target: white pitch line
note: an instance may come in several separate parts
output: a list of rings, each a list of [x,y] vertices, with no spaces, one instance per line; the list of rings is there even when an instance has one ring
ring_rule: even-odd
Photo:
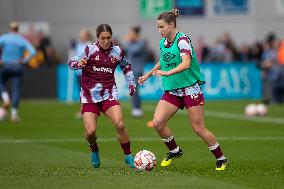
[[[248,117],[244,115],[240,114],[232,113],[219,112],[211,111],[206,111],[205,109],[205,117],[209,117],[225,119],[240,120],[245,121],[249,121],[265,123],[279,124],[283,124],[284,127],[284,119],[282,118],[264,117]],[[155,109],[155,107],[153,106],[145,105],[143,109],[143,110],[148,111],[152,111],[152,113]],[[178,111],[177,113],[180,114],[185,115],[189,114],[185,111]]]
[[[81,138],[69,138],[65,139],[0,139],[0,144],[4,144],[25,143],[65,143],[82,142],[86,142],[85,139]],[[223,141],[284,141],[284,137],[274,137],[268,136],[266,137],[218,137],[218,140]],[[161,141],[158,137],[146,138],[141,137],[143,138],[131,138],[131,141],[154,142]],[[197,137],[176,137],[177,142],[178,141],[200,141],[202,140]],[[100,138],[99,137],[98,142],[117,142],[117,138]]]
[[[225,119],[236,120],[247,121],[264,123],[279,124],[284,126],[284,118],[265,117],[248,117],[242,114],[230,113],[225,112],[221,112],[211,111],[205,110],[205,117],[209,117]],[[144,111],[153,112],[155,111],[156,107],[151,105],[146,104],[142,106]],[[187,112],[185,111],[178,111],[177,114],[187,115]],[[126,109],[131,109],[130,105],[124,105],[126,106],[122,106]],[[45,100],[44,100],[39,102],[44,103],[49,102]],[[31,100],[31,102],[35,101],[38,105],[38,100]],[[28,101],[30,101],[29,99]]]
[[[205,116],[219,118],[228,119],[239,120],[250,121],[259,122],[263,123],[263,122],[268,123],[279,124],[283,124],[284,126],[284,119],[280,118],[266,117],[247,117],[243,115],[239,114],[229,113],[219,112],[205,111]]]

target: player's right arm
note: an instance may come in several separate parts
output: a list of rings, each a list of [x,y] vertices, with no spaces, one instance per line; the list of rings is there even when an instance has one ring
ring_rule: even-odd
[[[80,69],[86,66],[88,58],[87,59],[88,55],[86,52],[89,52],[89,48],[87,45],[83,52],[79,55],[77,55],[70,59],[68,63],[69,68],[75,70]]]
[[[36,50],[30,42],[29,42],[25,39],[24,38],[23,42],[22,42],[25,49],[26,50],[29,52],[27,57],[23,58],[20,62],[24,63],[24,64],[29,62],[32,58],[33,57],[36,55]]]
[[[155,66],[148,72],[144,75],[140,77],[139,76],[138,83],[142,85],[148,78],[152,76],[155,71],[160,69],[161,68],[160,64],[160,60],[159,62],[157,62]]]

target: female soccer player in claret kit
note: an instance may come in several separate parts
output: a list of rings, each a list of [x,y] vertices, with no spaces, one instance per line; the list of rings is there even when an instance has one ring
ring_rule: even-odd
[[[176,29],[176,17],[179,16],[179,10],[175,9],[171,12],[165,12],[159,15],[157,21],[157,26],[159,31],[163,37],[160,42],[160,60],[154,67],[154,68],[140,78],[138,82],[142,84],[151,76],[161,76],[164,93],[155,110],[153,121],[153,126],[168,148],[169,152],[166,157],[161,163],[162,168],[163,167],[169,166],[175,158],[182,156],[182,150],[176,143],[171,130],[167,125],[168,120],[180,109],[186,107],[192,128],[197,135],[202,138],[216,158],[216,170],[224,170],[228,165],[228,161],[224,155],[214,135],[205,127],[204,118],[204,98],[200,86],[205,83],[202,76],[194,50],[189,37]]]
[[[91,153],[91,163],[95,168],[99,168],[100,164],[99,150],[97,142],[96,130],[97,128],[97,121],[101,111],[111,120],[117,132],[117,138],[123,150],[125,156],[124,157],[125,162],[132,168],[134,168],[134,159],[131,153],[129,135],[124,125],[121,107],[118,98],[118,94],[114,74],[116,67],[119,65],[128,83],[129,93],[131,96],[134,94],[136,87],[133,74],[130,63],[126,61],[125,56],[121,47],[112,45],[112,28],[107,24],[100,24],[96,30],[96,37],[98,38],[98,42],[86,46],[82,54],[73,58],[69,62],[69,67],[72,69],[82,69],[81,92],[80,91],[81,110],[85,131],[85,135],[90,147]]]

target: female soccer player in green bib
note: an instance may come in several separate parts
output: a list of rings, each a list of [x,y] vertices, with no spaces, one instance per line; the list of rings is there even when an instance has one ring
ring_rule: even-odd
[[[228,164],[228,161],[224,155],[214,135],[205,127],[204,120],[204,98],[200,86],[205,83],[202,76],[194,50],[189,37],[176,29],[176,17],[179,16],[179,10],[175,9],[171,12],[165,12],[159,15],[157,21],[157,26],[159,31],[163,37],[160,42],[160,61],[146,74],[139,78],[138,82],[142,84],[151,76],[161,76],[164,93],[155,110],[153,121],[153,125],[156,130],[168,148],[169,152],[166,157],[161,163],[161,166],[165,167],[170,165],[175,158],[182,156],[182,150],[176,143],[171,130],[167,125],[167,121],[180,109],[186,107],[191,124],[192,127],[195,133],[202,138],[216,158],[216,170],[224,170]]]

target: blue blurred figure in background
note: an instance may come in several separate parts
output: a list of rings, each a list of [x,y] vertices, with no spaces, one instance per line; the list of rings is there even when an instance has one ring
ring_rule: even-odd
[[[1,52],[0,67],[0,93],[3,100],[3,107],[6,111],[6,115],[8,110],[11,103],[9,95],[6,86],[8,80],[11,80],[12,86],[12,92],[11,96],[12,98],[11,121],[14,122],[20,121],[18,114],[18,109],[20,98],[21,89],[22,83],[23,69],[23,65],[27,63],[36,53],[35,49],[25,38],[18,34],[19,26],[18,22],[11,22],[9,25],[9,32],[0,36],[0,48]],[[24,56],[25,51],[29,52],[27,56]]]
[[[138,78],[142,76],[143,74],[144,67],[147,62],[146,61],[148,53],[146,41],[141,39],[140,38],[141,27],[139,26],[135,26],[130,28],[128,33],[125,37],[126,44],[125,42],[124,48],[126,52],[126,56],[128,60],[132,65],[132,69],[134,73],[134,79],[136,83],[137,86],[138,86]],[[134,117],[139,117],[143,116],[143,112],[141,108],[141,100],[139,96],[139,91],[138,87],[137,87],[136,92],[133,96],[132,99],[132,112],[131,112]]]

